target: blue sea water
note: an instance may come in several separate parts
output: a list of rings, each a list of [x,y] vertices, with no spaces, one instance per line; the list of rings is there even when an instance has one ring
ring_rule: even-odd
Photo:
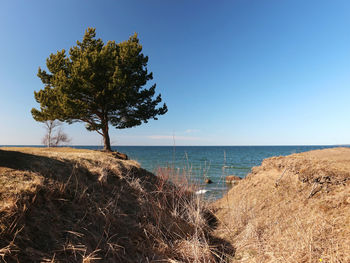
[[[203,197],[208,200],[214,200],[220,198],[229,190],[231,186],[225,183],[225,176],[230,175],[236,175],[243,178],[250,172],[252,167],[260,165],[263,159],[275,156],[283,156],[318,149],[331,148],[336,146],[175,146],[118,146],[111,149],[127,154],[129,158],[138,161],[144,169],[155,173],[159,167],[168,167],[177,169],[181,173],[183,168],[190,173],[192,180],[196,182],[202,190],[207,190]],[[76,148],[91,149],[96,150],[102,148],[98,146],[71,146]],[[204,184],[205,177],[212,179],[213,184]]]
[[[201,187],[199,188],[207,191],[203,197],[208,200],[214,200],[222,197],[231,187],[225,183],[225,176],[230,175],[236,175],[243,178],[250,172],[252,167],[260,165],[263,159],[274,156],[283,156],[318,149],[330,148],[335,146],[178,146],[174,147],[170,146],[119,146],[112,149],[128,154],[129,158],[138,161],[144,169],[154,172],[160,167],[173,167],[179,170],[185,169],[190,172],[192,179]],[[209,178],[214,182],[211,184],[204,184],[205,177]],[[78,148],[99,149],[95,146],[80,146]]]

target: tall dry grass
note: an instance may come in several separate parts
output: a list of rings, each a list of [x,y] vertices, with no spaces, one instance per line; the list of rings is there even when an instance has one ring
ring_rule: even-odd
[[[6,196],[0,191],[5,205],[0,207],[0,259],[9,262],[162,262],[222,262],[229,253],[229,246],[213,236],[211,225],[214,218],[205,204],[193,191],[195,187],[186,173],[178,173],[174,170],[159,170],[156,176],[140,168],[136,162],[117,160],[110,154],[93,151],[66,149],[28,149],[0,149],[0,169],[5,169],[9,174],[1,174],[0,181],[4,182],[10,178],[21,178],[10,175],[20,173],[24,177],[20,180],[13,180]],[[26,181],[25,189],[18,188],[22,181]]]
[[[236,250],[236,254],[231,262],[304,262],[308,263],[317,262],[337,263],[350,262],[350,189],[349,184],[350,172],[350,149],[337,149],[299,154],[286,157],[278,157],[265,160],[261,166],[253,169],[252,173],[245,179],[241,181],[221,200],[216,203],[217,215],[221,224],[216,234],[229,240]]]

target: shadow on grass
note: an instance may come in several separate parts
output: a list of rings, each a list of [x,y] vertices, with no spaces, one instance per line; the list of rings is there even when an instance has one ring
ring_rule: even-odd
[[[35,172],[49,181],[35,193],[30,193],[16,204],[18,209],[8,216],[8,221],[2,223],[8,226],[6,231],[0,233],[0,249],[15,240],[15,249],[4,257],[10,262],[37,262],[41,259],[55,258],[64,262],[81,262],[84,256],[97,250],[96,257],[115,262],[142,262],[146,258],[156,260],[163,260],[165,255],[153,247],[158,244],[157,227],[162,224],[165,229],[179,221],[166,211],[165,221],[160,221],[158,215],[163,213],[156,205],[159,201],[155,196],[157,177],[143,169],[119,167],[123,177],[115,175],[108,176],[108,184],[100,184],[95,176],[85,167],[72,160],[63,160],[25,153],[0,149],[0,166],[17,170]],[[221,262],[225,254],[234,255],[234,249],[229,243],[208,233],[210,245],[218,253],[217,262]],[[211,228],[217,227],[217,220],[213,214],[209,213],[205,216]],[[184,237],[177,237],[169,241],[170,244]],[[154,237],[149,235],[155,228]],[[11,231],[11,224],[16,226]],[[67,186],[62,190],[62,184]]]
[[[15,151],[9,151],[0,149],[0,167],[4,167],[22,171],[27,171],[37,173],[46,178],[51,178],[60,182],[66,182],[67,178],[72,172],[72,171],[77,164],[71,161],[58,160],[58,159],[37,155]],[[79,166],[79,169],[88,174],[89,172],[86,168]]]

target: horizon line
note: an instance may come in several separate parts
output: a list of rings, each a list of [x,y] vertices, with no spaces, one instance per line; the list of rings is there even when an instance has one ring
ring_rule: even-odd
[[[185,147],[249,147],[268,146],[350,146],[350,144],[276,144],[266,145],[268,144],[255,145],[251,144],[253,145],[111,145],[111,147],[178,147],[176,146]],[[47,146],[40,144],[0,144],[0,147],[19,147],[23,146],[27,147],[31,146],[40,147],[47,147]],[[103,146],[101,145],[93,145],[84,144],[80,145],[61,145],[56,147],[99,147],[103,148]]]

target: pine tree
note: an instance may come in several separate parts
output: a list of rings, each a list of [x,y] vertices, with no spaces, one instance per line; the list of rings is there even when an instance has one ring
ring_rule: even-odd
[[[136,33],[126,41],[119,43],[108,41],[105,45],[101,39],[96,39],[95,28],[87,28],[82,42],[77,41],[77,45],[72,47],[67,55],[65,50],[50,55],[46,62],[48,72],[39,68],[38,75],[45,87],[41,90],[34,93],[36,101],[40,104],[40,110],[33,108],[31,111],[34,119],[40,122],[57,119],[68,123],[79,122],[85,122],[87,130],[97,132],[104,137],[104,147],[105,151],[111,151],[109,132],[109,124],[118,129],[128,128],[147,123],[149,119],[157,120],[157,116],[167,113],[167,107],[164,103],[160,108],[156,107],[161,101],[161,94],[155,96],[156,83],[149,88],[145,87],[146,83],[153,78],[152,73],[148,73],[147,68],[148,57],[142,54],[142,48]]]

